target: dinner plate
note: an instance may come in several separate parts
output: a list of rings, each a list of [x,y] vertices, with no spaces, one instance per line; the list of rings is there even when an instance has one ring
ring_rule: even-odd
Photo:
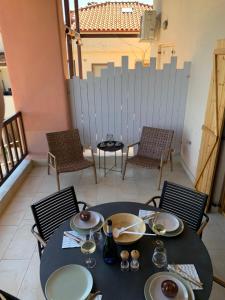
[[[182,220],[176,216],[177,219],[179,223],[179,225],[178,227],[175,231],[167,232],[164,234],[163,233],[163,237],[174,237],[179,235],[183,232],[184,228],[184,224]],[[152,227],[151,220],[149,223],[150,228]]]
[[[193,291],[190,286],[188,282],[176,274],[172,274],[168,272],[160,272],[154,274],[148,278],[146,282],[144,287],[144,291],[145,299],[148,300],[167,300],[170,298],[165,297],[162,292],[161,289],[161,283],[165,280],[172,280],[176,282],[178,286],[179,291],[177,296],[172,299],[177,300],[194,300],[195,298]]]
[[[45,286],[45,293],[47,300],[83,300],[87,298],[91,291],[93,284],[93,279],[91,274],[84,266],[73,264],[69,264],[71,265],[66,265],[52,273],[48,279]]]
[[[90,213],[90,219],[88,221],[84,221],[80,219],[80,213],[79,213],[72,217],[72,221],[75,226],[79,229],[90,229],[94,227],[99,223],[100,219],[100,218],[99,214],[93,211],[89,211]]]
[[[72,230],[82,235],[87,235],[85,234],[89,233],[90,229],[86,229],[81,229],[75,226],[72,220],[73,220],[73,216],[70,220],[70,226]],[[99,222],[95,227],[91,228],[92,231],[94,232],[99,231],[102,227],[104,223],[104,218],[101,214],[97,212],[97,214],[98,214],[100,218]]]
[[[156,223],[161,224],[165,227],[166,231],[167,232],[171,232],[177,230],[179,227],[179,221],[176,216],[170,213],[164,212],[160,212],[158,216],[157,214],[157,219]]]

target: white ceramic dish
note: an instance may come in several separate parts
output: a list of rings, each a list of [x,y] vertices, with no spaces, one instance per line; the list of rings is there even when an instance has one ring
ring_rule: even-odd
[[[70,220],[70,226],[72,230],[82,235],[85,235],[89,233],[90,229],[81,229],[77,228],[74,224],[72,220],[73,220],[73,216]],[[96,213],[99,215],[100,219],[99,223],[94,227],[92,228],[91,229],[93,232],[99,231],[102,227],[104,223],[104,218],[100,213]]]
[[[161,213],[157,216],[157,220],[156,223],[161,224],[165,227],[166,231],[167,232],[171,232],[177,230],[179,226],[179,222],[176,216],[172,214],[164,212],[159,212]]]
[[[67,265],[60,268],[51,274],[46,283],[45,289],[45,293],[47,300],[83,300],[87,298],[91,291],[93,284],[93,279],[91,273],[84,267],[80,265],[73,264]]]
[[[75,226],[79,229],[91,229],[95,227],[99,222],[100,221],[100,217],[99,214],[93,211],[89,211],[90,213],[90,219],[88,221],[84,221],[80,219],[80,213],[79,213],[72,217],[72,221]]]
[[[184,224],[182,220],[180,218],[176,217],[179,223],[179,225],[177,229],[177,230],[169,232],[167,232],[162,236],[165,237],[174,237],[179,235],[183,232],[184,228]],[[152,228],[152,223],[150,219],[149,224],[150,228]]]
[[[160,275],[152,280],[149,287],[149,293],[152,298],[153,299],[158,300],[156,299],[164,300],[168,300],[168,297],[167,297],[163,294],[161,289],[161,285],[164,280],[171,280],[175,282],[177,284],[178,288],[178,292],[176,296],[176,297],[173,298],[173,300],[188,300],[188,293],[186,288],[182,282],[169,274],[167,275]]]
[[[181,290],[180,294],[181,296],[183,291],[183,295],[187,298],[172,298],[178,300],[195,300],[195,297],[190,285],[188,282],[178,275],[167,272],[160,272],[154,274],[148,278],[146,282],[144,287],[144,291],[145,299],[148,300],[167,300],[170,298],[167,298],[162,294],[161,289],[161,282],[167,279],[173,280],[177,283],[179,280],[179,286]]]

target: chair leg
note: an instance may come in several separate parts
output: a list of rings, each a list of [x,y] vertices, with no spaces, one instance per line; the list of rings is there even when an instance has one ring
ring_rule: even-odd
[[[172,151],[170,151],[170,165],[171,173],[173,170],[173,164]]]
[[[159,172],[160,172],[159,176],[158,189],[159,191],[160,189],[161,184],[162,172],[162,168],[164,167],[160,166]]]
[[[125,176],[126,169],[127,165],[127,159],[125,162],[123,171],[122,180],[124,180]]]
[[[97,178],[96,167],[94,163],[93,168],[95,180],[96,185],[97,183]]]
[[[48,175],[50,175],[50,165],[48,163]]]
[[[60,187],[59,174],[60,173],[56,172],[56,177],[57,183],[58,191],[60,191]]]

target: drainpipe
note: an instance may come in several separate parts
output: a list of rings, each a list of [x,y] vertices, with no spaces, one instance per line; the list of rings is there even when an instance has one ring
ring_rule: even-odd
[[[78,63],[79,75],[80,78],[83,79],[82,62],[81,47],[81,43],[79,38],[76,42],[77,44]],[[79,15],[79,11],[78,0],[74,0],[75,16],[76,27],[76,31],[80,36],[80,30]]]
[[[71,79],[74,75],[73,59],[72,46],[72,41],[71,37],[67,34],[66,36],[67,44],[67,54],[68,56],[69,70],[70,77]],[[70,27],[70,17],[69,2],[68,0],[64,0],[64,8],[65,20],[66,26]]]
[[[0,88],[0,139],[1,141],[2,133],[2,129],[4,117],[5,109],[4,100],[3,93],[1,87]]]

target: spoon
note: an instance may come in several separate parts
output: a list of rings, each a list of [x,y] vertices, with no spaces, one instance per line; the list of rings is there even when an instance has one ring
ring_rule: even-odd
[[[137,222],[126,227],[116,228],[116,226],[113,230],[113,237],[118,238],[122,233],[128,229],[137,225],[143,222],[144,221],[155,217],[155,215],[150,215],[152,216],[147,216],[143,218]]]
[[[130,234],[137,235],[141,235],[145,236],[143,235],[148,236],[156,236],[156,235],[154,232],[153,234],[151,233],[135,232],[133,231],[124,231],[120,234]]]

